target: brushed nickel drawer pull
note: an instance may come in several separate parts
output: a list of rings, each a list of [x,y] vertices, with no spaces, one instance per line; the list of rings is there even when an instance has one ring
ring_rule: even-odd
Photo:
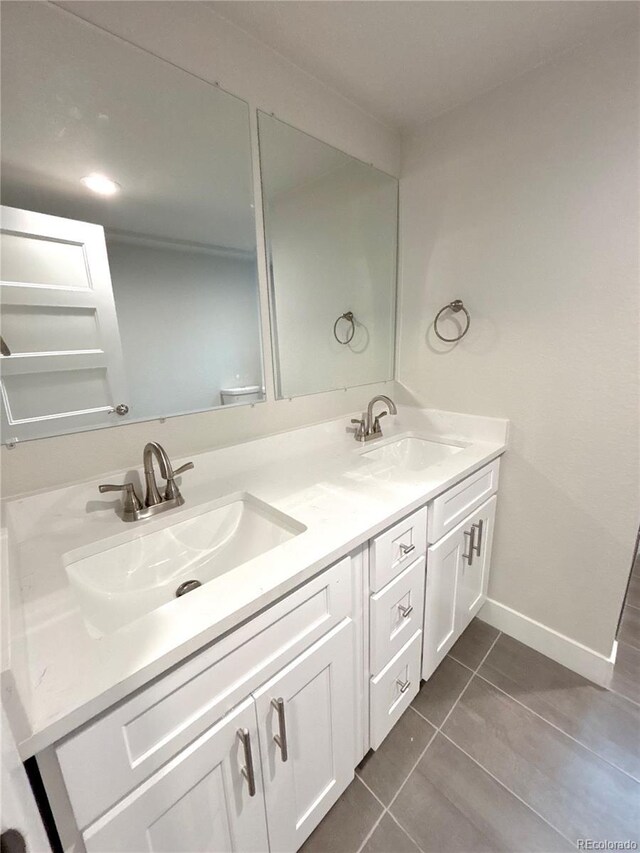
[[[406,606],[399,603],[397,606],[403,618],[408,618],[414,609],[412,605]]]
[[[482,518],[478,522],[473,525],[473,529],[478,529],[478,539],[477,543],[472,547],[478,557],[481,555],[482,542],[483,538],[483,532],[484,522]]]
[[[469,549],[468,553],[463,553],[463,559],[467,560],[469,566],[471,566],[473,562],[475,534],[475,527],[473,524],[471,528],[472,529],[464,531],[464,536],[469,538]]]
[[[414,551],[416,547],[415,544],[406,545],[400,542],[399,547],[401,551],[401,557],[403,558]]]
[[[237,731],[237,736],[243,747],[245,764],[241,769],[242,776],[247,780],[249,796],[253,797],[256,793],[255,776],[250,738],[250,734],[247,728],[239,728]]]
[[[410,686],[411,684],[410,680],[408,680],[404,682],[400,679],[397,679],[396,683],[400,689],[400,693],[402,694],[406,692]]]
[[[288,749],[284,702],[283,698],[271,699],[271,706],[276,710],[278,717],[279,734],[273,735],[273,740],[280,749],[282,761],[285,762],[288,760]]]

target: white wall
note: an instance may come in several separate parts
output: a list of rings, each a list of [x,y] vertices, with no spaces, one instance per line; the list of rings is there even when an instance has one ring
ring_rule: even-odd
[[[401,180],[401,309],[399,379],[407,388],[404,402],[415,400],[433,407],[510,418],[511,442],[503,468],[490,597],[599,652],[609,655],[629,571],[639,516],[638,400],[638,102],[637,34],[629,32],[589,50],[582,48],[435,120],[407,140]],[[440,346],[429,327],[438,308],[455,297],[463,298],[472,315],[471,332],[457,347]]]
[[[270,253],[272,258],[277,332],[277,355],[279,366],[281,394],[286,397],[335,388],[358,385],[394,376],[396,245],[397,223],[397,183],[357,163],[352,162],[301,186],[279,194],[270,202],[267,212]],[[336,319],[348,310],[353,312],[356,324],[353,340],[346,347],[335,340],[333,329]],[[350,325],[343,320],[336,331],[342,339],[352,332]]]
[[[153,2],[85,2],[58,4],[89,21],[247,100],[251,109],[253,164],[262,328],[267,401],[254,407],[228,407],[217,411],[167,419],[165,423],[141,423],[35,441],[1,450],[3,496],[9,496],[100,475],[106,471],[140,465],[142,447],[149,438],[163,442],[171,455],[185,454],[334,417],[363,408],[374,392],[394,393],[394,382],[298,398],[293,401],[275,401],[270,357],[266,275],[257,154],[256,107],[275,114],[295,126],[395,176],[399,173],[400,141],[398,134],[237,28],[215,15],[203,2]],[[50,6],[58,15],[68,13]]]
[[[207,251],[134,244],[108,239],[108,253],[128,386],[131,418],[152,418],[204,409],[221,405],[220,388],[229,386],[262,385],[259,309],[255,257],[235,257]]]

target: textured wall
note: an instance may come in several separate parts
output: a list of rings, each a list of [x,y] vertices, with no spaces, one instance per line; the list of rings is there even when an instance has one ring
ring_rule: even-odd
[[[399,379],[407,388],[405,397],[433,407],[510,418],[511,444],[503,468],[490,597],[608,656],[630,566],[638,518],[638,107],[637,33],[629,33],[589,50],[582,48],[431,122],[406,142],[401,182],[401,315]],[[454,348],[439,344],[429,326],[437,310],[456,296],[464,299],[474,319],[469,335]]]

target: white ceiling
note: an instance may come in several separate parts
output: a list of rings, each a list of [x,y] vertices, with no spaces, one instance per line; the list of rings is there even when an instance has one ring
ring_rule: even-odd
[[[517,76],[583,42],[602,39],[618,28],[638,25],[639,3],[610,0],[459,0],[452,2],[425,0],[339,0],[245,0],[211,0],[211,8],[388,125],[406,131]]]

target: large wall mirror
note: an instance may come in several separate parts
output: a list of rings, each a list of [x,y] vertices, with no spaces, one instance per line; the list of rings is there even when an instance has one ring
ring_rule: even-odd
[[[395,329],[398,180],[262,112],[258,116],[263,199],[269,270],[274,361],[278,397],[291,397],[388,380],[393,377]]]
[[[2,264],[1,269],[3,442],[14,441],[255,401],[264,398],[248,104],[231,95],[109,35],[46,3],[3,3],[1,71],[2,147]]]

